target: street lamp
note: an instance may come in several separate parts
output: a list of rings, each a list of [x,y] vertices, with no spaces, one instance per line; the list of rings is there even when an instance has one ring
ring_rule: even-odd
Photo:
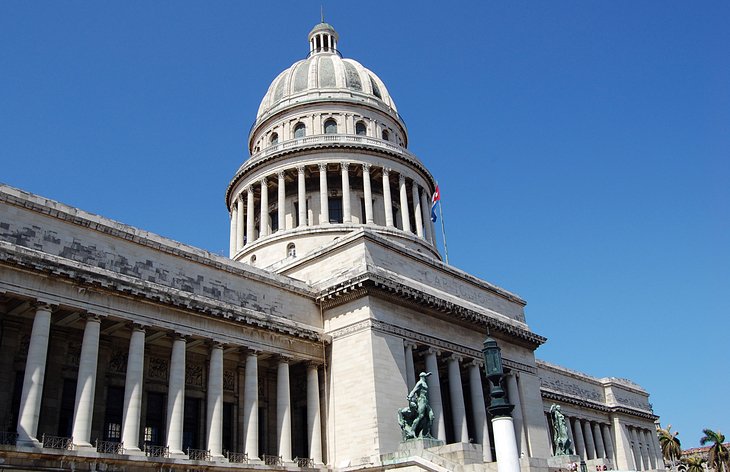
[[[501,350],[494,339],[488,337],[484,340],[482,353],[485,365],[485,373],[491,385],[490,392],[490,405],[488,409],[490,413],[494,435],[498,472],[520,472],[520,466],[513,421],[511,415],[514,405],[509,403],[502,385],[504,374],[501,355]]]

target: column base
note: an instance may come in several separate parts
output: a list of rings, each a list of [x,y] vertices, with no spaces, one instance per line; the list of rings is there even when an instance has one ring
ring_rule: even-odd
[[[136,447],[126,448],[125,446],[124,450],[124,454],[126,455],[133,456],[143,456],[146,454],[140,448]]]
[[[40,441],[35,438],[18,438],[15,444],[19,447],[24,447],[41,449],[42,445]]]
[[[79,443],[74,442],[73,445],[74,449],[80,451],[87,452],[92,451],[96,452],[96,447],[90,443],[88,442],[77,442]]]

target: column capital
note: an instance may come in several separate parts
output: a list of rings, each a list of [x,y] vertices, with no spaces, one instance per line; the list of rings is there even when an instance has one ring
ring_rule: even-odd
[[[259,179],[259,183],[260,183],[262,187],[265,186],[267,186],[267,177],[265,176]]]
[[[389,175],[392,170],[392,169],[385,167],[383,167],[382,170],[383,176],[389,176]]]
[[[278,171],[277,174],[278,179],[284,179],[285,177],[285,171]]]
[[[305,173],[305,166],[301,165],[299,166],[297,166],[297,170],[300,175]]]
[[[363,162],[362,167],[364,173],[369,173],[372,166],[368,163],[364,163]]]
[[[220,342],[214,340],[210,340],[206,343],[211,350],[214,349],[222,349],[224,348],[224,344]]]
[[[81,318],[86,321],[91,321],[100,323],[103,316],[95,313],[88,312],[80,315]]]
[[[55,309],[59,306],[43,300],[37,300],[31,303],[31,305],[36,311],[41,310],[52,312],[54,308]]]
[[[327,163],[319,163],[318,166],[319,172],[322,173],[326,172],[328,167]]]
[[[294,359],[293,358],[293,357],[281,354],[277,354],[273,356],[279,365],[283,363],[287,364],[291,364]]]
[[[429,347],[428,349],[427,347],[426,353],[436,355],[437,357],[441,355],[442,353],[442,351],[438,349],[433,347]]]
[[[406,182],[405,181],[406,178],[404,174],[399,174],[399,184],[402,185]]]
[[[347,172],[349,168],[349,162],[342,162],[340,163],[341,167],[341,170]]]
[[[244,203],[244,197],[243,192],[240,192],[236,197],[235,199],[237,202]]]
[[[405,339],[407,340],[404,340],[404,347],[412,349],[417,347],[417,344],[413,341],[409,340]]]
[[[448,361],[455,361],[460,363],[463,359],[463,356],[459,354],[455,353],[453,353],[448,357]]]
[[[305,364],[307,368],[313,368],[318,369],[322,364],[322,363],[317,361],[311,360],[307,361],[306,360]]]
[[[484,361],[479,359],[472,359],[469,363],[468,365],[478,367],[476,368],[481,369],[484,365]]]
[[[190,337],[191,336],[187,335],[181,333],[175,332],[173,332],[168,335],[175,341],[180,340],[187,343]]]
[[[135,322],[132,322],[128,324],[129,329],[132,331],[138,331],[145,332],[146,327],[143,325],[139,323]]]
[[[253,194],[253,185],[249,184],[246,188],[246,190],[249,194]]]

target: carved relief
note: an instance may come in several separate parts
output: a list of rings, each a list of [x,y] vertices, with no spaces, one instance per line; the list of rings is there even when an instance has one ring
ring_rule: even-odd
[[[148,378],[152,379],[167,380],[168,374],[168,361],[165,359],[155,357],[149,358]]]
[[[80,343],[70,342],[69,341],[68,345],[66,357],[66,364],[74,366],[78,366],[80,361],[81,347]]]
[[[185,379],[186,385],[198,386],[203,387],[203,366],[200,364],[186,363],[186,372]]]
[[[127,352],[116,350],[112,353],[109,365],[109,371],[115,373],[119,373],[123,374],[126,373],[127,365]]]
[[[224,390],[231,391],[235,391],[235,380],[236,376],[234,371],[225,370],[223,374],[223,386]]]

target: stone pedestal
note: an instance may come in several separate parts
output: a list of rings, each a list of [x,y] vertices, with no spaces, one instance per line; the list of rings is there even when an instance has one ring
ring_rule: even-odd
[[[547,458],[548,466],[551,470],[554,469],[570,470],[572,463],[579,464],[581,460],[580,456],[574,454],[572,455],[567,455],[553,456]]]

